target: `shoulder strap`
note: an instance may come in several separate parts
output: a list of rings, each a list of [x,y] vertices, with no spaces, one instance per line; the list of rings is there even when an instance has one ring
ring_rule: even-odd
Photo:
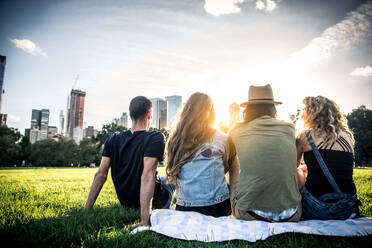
[[[312,137],[310,133],[311,132],[306,132],[306,136],[312,148],[314,154],[318,162],[318,163],[322,170],[325,176],[335,192],[340,194],[342,193],[340,189],[336,183],[334,179],[330,173],[326,165],[319,152],[319,151],[315,145]]]

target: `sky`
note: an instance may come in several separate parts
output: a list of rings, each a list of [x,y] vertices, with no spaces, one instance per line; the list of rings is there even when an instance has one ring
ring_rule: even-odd
[[[334,100],[345,114],[362,105],[372,109],[372,1],[344,0],[140,0],[134,1],[108,0],[0,0],[0,54],[8,57],[5,73],[2,112],[8,114],[8,126],[17,128],[22,132],[30,126],[31,109],[50,109],[50,125],[58,126],[59,110],[66,112],[67,98],[73,86],[86,92],[84,121],[98,129],[115,118],[119,118],[122,112],[128,112],[129,101],[137,95],[163,98],[169,95],[182,95],[184,103],[192,93],[199,91],[211,96],[215,104],[218,121],[228,122],[228,106],[233,102],[241,103],[247,101],[249,86],[271,84],[275,100],[284,102],[278,108],[279,118],[284,119],[301,107],[303,97],[322,95]]]

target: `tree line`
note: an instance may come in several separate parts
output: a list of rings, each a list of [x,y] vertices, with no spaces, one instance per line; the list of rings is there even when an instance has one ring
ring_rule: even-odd
[[[51,139],[45,139],[31,144],[28,137],[22,135],[17,129],[9,127],[0,127],[0,166],[5,167],[17,165],[18,166],[24,165],[25,166],[49,166],[53,167],[64,166],[88,166],[92,163],[99,165],[104,144],[108,136],[115,132],[119,132],[128,130],[127,128],[113,123],[104,125],[103,126],[102,130],[97,133],[96,137],[84,139],[77,145],[74,140],[67,139],[61,139],[57,140]],[[168,132],[164,129],[157,130],[159,129],[150,128],[151,131],[155,130],[160,131],[168,138]]]
[[[97,133],[96,137],[82,140],[78,146],[73,140],[61,139],[57,141],[53,139],[45,139],[31,144],[28,137],[24,136],[16,129],[9,127],[0,127],[0,166],[8,166],[21,165],[24,160],[26,165],[39,166],[69,166],[73,165],[88,166],[92,163],[99,165],[102,151],[104,143],[109,135],[115,132],[127,131],[127,128],[113,123],[103,125],[102,130]],[[348,124],[354,134],[355,141],[355,161],[358,166],[372,165],[372,110],[366,108],[366,106],[362,105],[345,116],[348,120]],[[150,127],[150,131],[161,131],[168,139],[169,133],[165,128],[158,130]]]

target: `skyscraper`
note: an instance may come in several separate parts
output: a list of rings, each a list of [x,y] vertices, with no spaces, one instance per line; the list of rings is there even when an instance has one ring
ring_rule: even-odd
[[[49,116],[49,109],[41,109],[43,110],[32,109],[31,121],[31,125],[29,131],[27,128],[27,132],[25,131],[26,136],[28,134],[29,139],[32,144],[36,142],[37,141],[42,140],[48,138],[48,134]]]
[[[166,127],[167,123],[167,102],[164,100],[160,98],[155,98],[151,99],[152,103],[152,107],[153,109],[152,113],[153,117],[151,125],[151,127],[158,128],[158,129]]]
[[[172,96],[166,96],[165,98],[167,102],[167,126],[171,128],[173,123],[177,117],[178,112],[182,105],[182,96],[174,95]]]
[[[95,137],[95,133],[94,132],[95,130],[93,126],[88,126],[88,127],[84,129],[84,138],[91,138]]]
[[[120,122],[119,123],[120,125],[128,128],[128,116],[126,112],[123,112],[120,118]]]
[[[36,109],[32,109],[31,124],[31,130],[33,127],[37,127],[40,128],[41,116],[41,111]]]
[[[2,100],[2,96],[4,92],[3,88],[4,78],[6,62],[6,56],[4,56],[0,55],[0,112],[1,114]]]
[[[47,109],[42,109],[41,112],[40,127],[40,131],[41,139],[46,139],[48,135],[49,116],[49,110]]]
[[[59,120],[59,133],[63,135],[64,129],[64,122],[65,118],[63,112],[63,110],[60,111]]]
[[[71,92],[68,103],[67,116],[67,127],[66,136],[70,138],[75,140],[76,143],[79,143],[83,138],[83,125],[84,111],[84,107],[86,92],[80,90],[76,90],[72,89]]]

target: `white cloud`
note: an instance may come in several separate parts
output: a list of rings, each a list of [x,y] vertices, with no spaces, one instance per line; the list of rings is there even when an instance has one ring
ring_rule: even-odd
[[[264,1],[258,0],[260,1],[256,1],[256,9],[260,10],[264,10],[266,7]]]
[[[368,66],[362,67],[360,67],[353,70],[350,74],[352,76],[369,77],[371,77],[372,75],[372,67],[367,65]]]
[[[356,10],[348,13],[345,19],[333,26],[326,29],[320,36],[313,39],[308,43],[308,45],[292,55],[291,61],[295,64],[299,64],[307,66],[313,66],[322,63],[335,53],[343,49],[347,49],[352,47],[360,41],[371,35],[372,6],[372,2],[368,2],[368,3],[360,5]]]
[[[277,4],[280,1],[275,2],[274,0],[259,0],[257,1],[256,2],[256,9],[260,10],[264,10],[268,12],[270,12],[274,10],[276,8]]]
[[[30,40],[26,39],[13,39],[9,38],[10,41],[15,44],[16,47],[30,54],[35,55],[40,55],[46,57],[47,57],[47,55],[40,47],[36,46],[36,44]]]
[[[210,14],[217,16],[221,15],[232,14],[240,13],[242,8],[238,5],[246,2],[255,2],[256,6],[256,9],[265,11],[269,12],[273,11],[276,7],[278,2],[282,1],[280,0],[227,0],[205,0],[205,4],[204,7],[206,11]]]
[[[9,114],[8,114],[7,118],[9,118],[7,119],[16,123],[20,123],[21,122],[21,118],[17,116]]]
[[[241,8],[237,5],[244,2],[247,0],[205,0],[205,4],[204,7],[206,11],[207,12],[213,15],[217,16],[227,14],[233,14],[241,12]]]

